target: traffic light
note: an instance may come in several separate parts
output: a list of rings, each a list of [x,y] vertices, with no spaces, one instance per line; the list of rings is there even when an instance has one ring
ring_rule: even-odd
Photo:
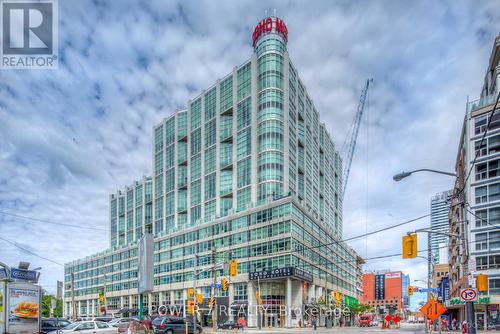
[[[413,286],[408,286],[408,295],[411,296],[413,295],[414,291],[414,290]]]
[[[193,298],[194,294],[194,289],[192,288],[188,288],[188,298]]]
[[[215,297],[211,297],[209,303],[210,307],[214,307],[215,303]]]
[[[338,306],[340,303],[340,299],[341,295],[339,291],[338,293],[337,290],[334,294],[335,304]]]
[[[258,305],[262,305],[263,303],[262,299],[260,298],[260,294],[258,290],[256,292],[255,290],[255,295]]]
[[[194,310],[194,301],[190,300],[186,303],[188,304],[187,311],[189,314],[193,314]]]
[[[196,300],[198,304],[202,304],[203,300],[203,295],[200,293],[196,293]]]
[[[227,291],[228,289],[229,282],[228,282],[227,278],[223,277],[225,278],[222,278],[221,283],[223,291]]]
[[[418,250],[417,249],[417,235],[416,233],[412,233],[412,234],[404,236],[403,235],[402,242],[402,255],[403,259],[415,258],[417,255]]]
[[[477,278],[476,276],[476,287],[478,291],[483,292],[487,292],[489,287],[488,282],[488,275],[481,274],[478,274]]]
[[[233,260],[230,261],[230,266],[229,271],[230,277],[233,277],[237,275],[237,261],[233,259]]]

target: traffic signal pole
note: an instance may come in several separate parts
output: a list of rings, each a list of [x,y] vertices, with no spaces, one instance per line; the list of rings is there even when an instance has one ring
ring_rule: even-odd
[[[213,263],[212,270],[213,281],[212,292],[212,296],[214,299],[214,304],[212,310],[212,312],[213,332],[217,332],[217,302],[215,296],[215,284],[217,283],[216,266],[216,248],[212,248],[212,265]]]
[[[198,256],[199,255],[195,254],[194,261],[194,266],[193,285],[193,291],[194,289],[193,296],[193,303],[194,301],[193,308],[193,333],[197,332],[196,331],[197,317],[197,269]]]

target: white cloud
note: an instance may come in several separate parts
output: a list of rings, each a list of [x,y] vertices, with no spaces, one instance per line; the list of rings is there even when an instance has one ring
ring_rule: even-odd
[[[495,1],[439,3],[433,2],[376,2],[320,1],[313,4],[304,1],[276,2],[266,6],[249,2],[173,1],[154,1],[150,3],[127,1],[109,2],[76,0],[60,2],[60,69],[55,71],[1,71],[0,85],[0,210],[60,222],[107,228],[107,194],[151,172],[152,126],[194,97],[251,55],[251,30],[268,9],[277,8],[277,13],[286,20],[289,30],[289,52],[319,111],[339,146],[354,114],[363,80],[373,76],[375,81],[360,134],[344,208],[344,234],[348,237],[365,230],[370,231],[429,212],[430,195],[451,187],[452,179],[422,174],[396,184],[391,176],[400,170],[424,167],[453,170],[465,98],[478,95],[494,36],[500,29],[499,16]],[[0,215],[0,236],[26,244],[48,258],[64,262],[102,250],[108,245],[108,234],[96,231],[61,228]],[[352,243],[364,257],[399,252],[400,237],[410,226]],[[62,270],[58,266],[27,255],[7,244],[2,244],[1,258],[12,265],[25,258],[44,268],[41,282],[50,290],[55,289],[55,279],[62,279]],[[384,261],[369,261],[365,267],[401,269],[415,278],[423,278],[425,270],[422,266],[392,258]],[[421,220],[410,228],[423,227],[429,220]]]

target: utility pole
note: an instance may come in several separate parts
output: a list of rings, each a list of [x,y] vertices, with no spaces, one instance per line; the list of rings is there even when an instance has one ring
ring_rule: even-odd
[[[193,308],[193,331],[196,331],[197,317],[197,291],[196,293],[197,285],[197,274],[198,276],[197,269],[198,256],[199,255],[195,254],[194,259],[194,266],[193,285],[193,291],[194,289],[193,296],[193,303],[194,301]]]
[[[213,279],[212,292],[212,296],[214,299],[214,303],[212,311],[213,332],[217,332],[217,302],[215,296],[215,285],[217,282],[216,260],[216,254],[217,252],[215,246],[212,250],[212,273]]]
[[[72,304],[72,320],[75,321],[76,321],[77,315],[75,302],[74,285],[74,274],[75,273],[71,272],[71,286]]]

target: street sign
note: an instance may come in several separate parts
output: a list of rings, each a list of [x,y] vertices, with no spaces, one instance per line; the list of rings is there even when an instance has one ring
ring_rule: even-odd
[[[460,295],[461,300],[468,302],[476,301],[477,299],[477,292],[475,289],[471,288],[466,288],[468,289],[462,289]]]
[[[31,282],[36,282],[37,280],[37,272],[32,270],[27,270],[16,268],[11,268],[11,278],[13,279]]]
[[[438,293],[439,291],[439,289],[437,288],[420,288],[416,291],[419,292],[425,292]]]
[[[443,305],[438,302],[434,300],[429,300],[420,310],[420,312],[427,316],[428,319],[432,321],[439,317],[442,314],[447,310]]]
[[[212,287],[216,289],[220,289],[222,288],[222,284],[218,283],[214,283],[213,282]]]

